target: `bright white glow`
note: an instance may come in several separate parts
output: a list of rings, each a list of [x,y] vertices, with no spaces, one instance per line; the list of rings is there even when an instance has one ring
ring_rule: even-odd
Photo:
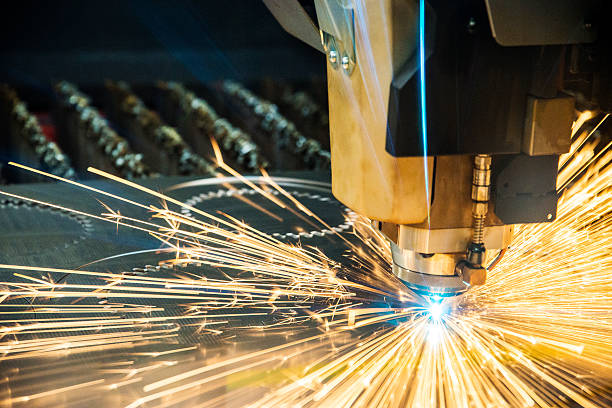
[[[444,306],[440,303],[436,302],[430,304],[428,310],[430,315],[433,320],[439,321],[441,318],[444,312]]]
[[[442,338],[444,329],[442,324],[438,321],[429,322],[427,329],[427,340],[430,344],[435,345],[439,344]]]

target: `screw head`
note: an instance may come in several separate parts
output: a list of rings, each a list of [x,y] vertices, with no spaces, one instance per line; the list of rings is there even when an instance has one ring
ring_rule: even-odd
[[[343,56],[341,62],[342,66],[344,70],[348,70],[350,61],[348,56]]]
[[[333,64],[337,63],[338,55],[337,51],[332,49],[332,50],[329,51],[329,61]]]

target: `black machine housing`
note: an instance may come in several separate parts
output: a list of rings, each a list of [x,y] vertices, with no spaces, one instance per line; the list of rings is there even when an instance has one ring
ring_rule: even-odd
[[[610,6],[601,1],[591,1],[469,0],[465,1],[429,0],[426,7],[425,25],[427,144],[426,153],[431,156],[474,154],[493,154],[492,184],[496,215],[505,223],[542,222],[553,221],[556,212],[557,192],[556,180],[559,155],[569,151],[571,124],[575,118],[574,104],[577,110],[591,109],[610,111],[612,107],[610,24],[602,19],[610,15]],[[425,150],[422,138],[418,55],[413,55],[394,76],[389,95],[386,150],[395,157],[422,156]]]

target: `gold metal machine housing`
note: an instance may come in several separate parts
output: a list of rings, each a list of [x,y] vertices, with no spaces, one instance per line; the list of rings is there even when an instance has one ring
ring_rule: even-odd
[[[408,0],[313,0],[317,25],[297,0],[263,0],[280,24],[290,33],[326,54],[329,104],[333,195],[352,209],[373,220],[374,225],[389,238],[393,257],[393,273],[411,288],[427,295],[455,295],[486,281],[487,258],[509,246],[514,223],[547,222],[555,220],[557,199],[556,180],[559,155],[568,151],[578,91],[571,88],[569,54],[580,53],[580,44],[597,42],[598,32],[584,22],[601,7],[602,2],[505,0],[440,1]]]

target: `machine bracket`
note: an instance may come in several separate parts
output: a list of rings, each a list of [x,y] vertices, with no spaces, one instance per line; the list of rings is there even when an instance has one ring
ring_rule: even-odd
[[[354,70],[356,63],[355,33],[354,12],[355,5],[353,0],[315,0],[315,4],[318,22],[321,35],[321,40],[331,66],[336,70],[340,65],[346,75],[350,76]]]

